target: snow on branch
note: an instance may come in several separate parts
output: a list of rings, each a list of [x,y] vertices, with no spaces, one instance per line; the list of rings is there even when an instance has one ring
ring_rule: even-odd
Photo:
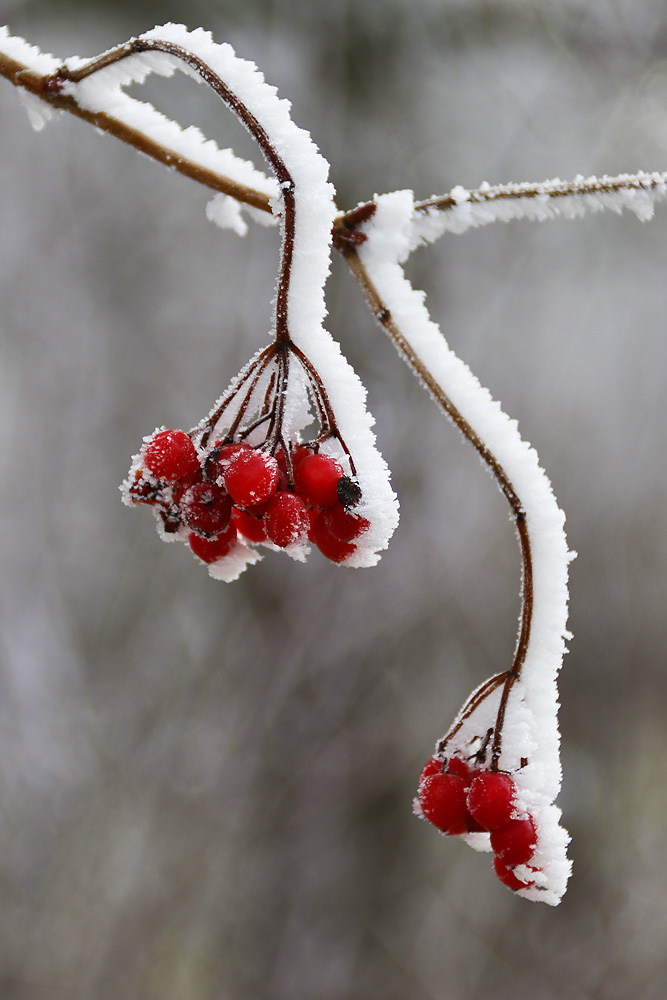
[[[134,54],[128,49],[125,61],[105,64],[110,52],[104,55],[98,72],[99,60],[89,60],[78,57],[63,60],[41,51],[21,38],[11,35],[6,27],[0,27],[0,73],[17,87],[33,127],[38,131],[61,111],[67,111],[131,145],[140,151],[216,192],[208,216],[220,224],[231,226],[243,235],[245,224],[240,220],[238,205],[246,205],[255,219],[272,220],[271,201],[279,195],[277,183],[250,163],[238,157],[229,149],[222,149],[194,127],[183,128],[157,111],[153,106],[124,94],[122,87],[131,83],[142,83],[152,73],[170,77],[177,68],[187,73],[187,64],[166,54]],[[190,37],[211,37],[200,29]],[[235,199],[236,211],[228,205],[227,198]]]
[[[640,173],[598,178],[578,176],[572,181],[551,180],[539,183],[521,183],[492,186],[485,182],[477,190],[468,190],[461,186],[454,187],[449,194],[416,203],[415,231],[425,242],[431,242],[447,232],[459,233],[498,221],[521,219],[544,221],[558,217],[570,219],[579,218],[587,213],[609,210],[619,213],[626,209],[632,212],[643,222],[652,219],[656,202],[667,197],[667,173]]]
[[[422,239],[422,219],[411,192],[403,191],[378,197],[360,228],[367,240],[347,250],[347,258],[377,318],[401,354],[440,407],[475,448],[508,501],[516,527],[522,557],[522,605],[519,633],[512,667],[477,688],[437,746],[430,770],[422,784],[417,812],[432,819],[424,788],[442,794],[435,781],[461,785],[456,793],[463,811],[453,826],[435,822],[445,832],[462,833],[477,850],[494,850],[497,875],[524,897],[557,905],[565,890],[570,869],[566,854],[568,835],[559,823],[560,811],[554,803],[560,787],[557,676],[565,649],[568,564],[571,558],[564,533],[564,518],[535,452],[520,436],[516,422],[511,420],[448,345],[427,311],[423,293],[412,288],[401,266]],[[512,796],[508,801],[503,830],[510,828],[511,838],[528,837],[521,851],[504,855],[494,842],[494,827],[480,824],[466,812],[464,770],[469,784],[480,773],[511,784]]]

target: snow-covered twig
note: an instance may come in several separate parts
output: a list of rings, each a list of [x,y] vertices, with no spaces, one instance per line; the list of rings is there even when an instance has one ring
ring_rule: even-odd
[[[509,503],[519,539],[522,562],[522,604],[518,639],[511,667],[476,690],[436,749],[443,762],[453,757],[493,773],[511,774],[518,791],[514,809],[536,825],[537,843],[529,868],[521,869],[522,895],[556,904],[565,890],[570,868],[566,855],[568,836],[559,823],[560,812],[554,803],[560,787],[557,676],[565,649],[569,553],[563,528],[564,519],[535,451],[521,439],[516,422],[509,419],[461,360],[453,353],[425,308],[423,293],[413,290],[401,267],[422,239],[420,214],[410,191],[379,196],[358,228],[367,238],[356,247],[348,246],[345,256],[377,319],[403,357],[439,406],[477,451]],[[477,849],[491,850],[489,833],[471,833],[468,838]]]
[[[415,203],[415,231],[428,243],[447,232],[458,234],[493,222],[520,219],[544,221],[558,217],[573,219],[591,212],[609,210],[619,213],[625,209],[634,212],[641,221],[647,221],[653,217],[655,203],[667,197],[667,173],[637,173],[610,177],[578,176],[572,181],[552,180],[536,183],[515,183],[495,186],[485,183],[473,191],[457,185],[449,194]]]
[[[24,39],[11,35],[6,27],[0,27],[0,74],[15,85],[22,97],[34,128],[40,130],[58,111],[66,111],[135,148],[146,155],[212,190],[271,217],[271,200],[279,193],[276,182],[259,171],[250,163],[239,158],[229,149],[220,149],[213,140],[207,140],[195,126],[184,129],[158,112],[149,104],[132,98],[116,89],[112,100],[103,107],[88,107],[81,97],[82,89],[60,87],[57,72],[69,67],[81,68],[92,61],[76,58],[65,62],[30,45]],[[176,67],[165,60],[154,60],[150,71],[170,75]]]
[[[40,129],[55,112],[68,111],[200,184],[270,217],[272,199],[277,195],[276,183],[228,150],[221,150],[192,126],[184,130],[148,104],[118,93],[113,108],[89,110],[73,91],[63,92],[57,85],[57,71],[66,64],[9,33],[7,27],[0,27],[0,74],[12,82],[23,95],[34,126]],[[589,212],[631,210],[644,222],[652,217],[655,203],[667,195],[667,173],[640,173],[586,178],[579,176],[570,181],[554,180],[496,185],[485,183],[475,190],[457,186],[448,193],[415,203],[420,217],[419,232],[428,243],[447,232],[458,233],[493,222],[520,219],[543,221],[557,217],[578,218]],[[210,216],[243,232],[237,214],[227,204],[213,208]],[[68,59],[66,66],[81,69],[99,64],[99,60]],[[156,72],[164,72],[165,64],[152,68]],[[127,45],[111,51],[127,50]]]

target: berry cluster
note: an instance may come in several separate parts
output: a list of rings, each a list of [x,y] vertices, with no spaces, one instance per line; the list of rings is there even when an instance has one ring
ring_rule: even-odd
[[[418,798],[420,814],[445,834],[452,835],[486,832],[490,833],[491,848],[494,854],[494,869],[501,882],[514,891],[535,884],[520,880],[514,870],[516,866],[528,864],[532,859],[537,843],[536,827],[532,816],[519,816],[516,807],[516,784],[509,775],[501,772],[472,767],[461,758],[453,757],[444,761],[433,756],[423,768],[419,779]]]
[[[133,466],[124,490],[130,503],[152,505],[160,517],[164,534],[185,536],[194,554],[209,565],[225,558],[240,541],[272,545],[284,549],[311,540],[328,559],[340,564],[356,551],[356,541],[369,527],[371,522],[351,510],[361,499],[360,488],[335,458],[315,450],[316,446],[294,443],[287,452],[280,446],[274,454],[243,442],[217,441],[206,451],[198,451],[190,435],[181,430],[159,430],[146,441]]]

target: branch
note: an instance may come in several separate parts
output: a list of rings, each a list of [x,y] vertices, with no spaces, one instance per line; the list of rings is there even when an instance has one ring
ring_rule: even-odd
[[[564,519],[534,450],[522,440],[515,425],[450,348],[425,308],[423,294],[412,289],[401,266],[421,240],[419,206],[414,206],[410,191],[377,197],[374,210],[360,228],[367,241],[345,249],[345,256],[376,318],[408,365],[423,383],[442,412],[450,418],[480,456],[508,501],[519,539],[522,567],[522,603],[517,643],[511,668],[483,685],[465,705],[449,731],[438,744],[438,754],[456,754],[490,770],[512,773],[521,797],[521,806],[534,818],[538,831],[538,848],[535,855],[539,871],[521,893],[554,904],[561,900],[570,869],[565,852],[568,836],[559,825],[560,812],[553,803],[560,787],[556,678],[565,648],[569,554],[563,529]],[[489,849],[487,834],[487,839],[477,846]]]
[[[206,141],[197,129],[190,128],[185,130],[156,111],[150,104],[133,99],[124,94],[117,94],[113,103],[114,113],[107,109],[86,107],[77,95],[77,88],[71,84],[65,89],[58,84],[58,71],[62,70],[62,81],[69,72],[61,61],[30,46],[21,39],[10,36],[6,29],[0,29],[0,74],[14,84],[27,99],[32,122],[39,129],[54,112],[65,111],[132,146],[139,151],[215,192],[229,196],[241,203],[265,213],[271,214],[271,200],[277,193],[275,182],[256,170],[253,165],[236,157],[230,150],[221,150],[210,140]],[[40,121],[37,101],[44,103],[43,116]],[[240,178],[245,176],[253,183],[244,183]],[[238,179],[227,174],[236,172]]]
[[[580,217],[589,212],[597,212],[608,209],[618,213],[625,209],[633,211],[641,221],[647,221],[653,217],[655,203],[667,197],[667,173],[624,174],[613,177],[577,177],[572,181],[551,180],[539,183],[525,183],[490,186],[487,182],[475,190],[469,190],[457,185],[449,194],[415,203],[415,210],[421,217],[414,225],[424,241],[430,242],[447,232],[459,233],[494,222],[521,219],[544,221],[560,216],[571,219]]]

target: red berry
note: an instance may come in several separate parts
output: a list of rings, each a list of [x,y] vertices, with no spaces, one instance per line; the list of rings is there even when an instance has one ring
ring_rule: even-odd
[[[212,563],[224,557],[228,554],[236,540],[237,534],[234,522],[231,522],[224,532],[212,539],[203,538],[196,534],[192,533],[187,537],[193,553],[206,563]]]
[[[310,525],[309,538],[327,558],[337,563],[341,563],[356,550],[356,546],[336,538],[328,531],[323,518],[323,512],[318,512],[311,520]]]
[[[241,506],[247,506],[260,503],[268,499],[275,492],[280,472],[276,459],[266,453],[250,450],[240,450],[233,454],[224,472],[224,484],[235,503]]]
[[[294,479],[296,491],[309,506],[325,508],[333,506],[338,500],[337,488],[339,479],[343,476],[343,470],[339,463],[332,457],[324,454],[308,454],[294,467]]]
[[[352,542],[370,526],[370,522],[361,516],[348,513],[338,501],[335,505],[325,511],[323,518],[328,530],[334,537],[346,542]]]
[[[297,495],[287,492],[280,492],[274,494],[269,502],[264,521],[266,533],[269,540],[279,547],[283,547],[303,539],[307,533],[309,522],[308,512],[304,501]]]
[[[251,541],[260,542],[266,541],[267,536],[262,517],[258,517],[251,513],[235,509],[233,513],[233,520],[239,532],[246,538]]]
[[[305,458],[312,454],[306,447],[300,444],[296,444],[292,447],[291,454],[292,467],[295,468]]]
[[[494,860],[494,867],[496,875],[503,884],[514,891],[534,885],[534,881],[528,882],[524,882],[520,881],[512,869],[505,865],[498,856]]]
[[[421,808],[424,815],[429,821],[439,829],[449,834],[458,834],[466,832],[466,823],[467,811],[465,797],[465,787],[463,779],[455,775],[446,773],[432,775],[424,779],[419,788],[418,795]]]
[[[230,497],[224,489],[215,483],[205,482],[199,482],[192,486],[184,495],[181,502],[181,508],[186,519],[191,528],[206,535],[215,535],[224,531],[229,524],[232,507],[232,502]]]
[[[466,822],[466,826],[467,832],[476,832],[474,833],[483,832],[488,832],[485,827],[483,827],[468,811]]]
[[[427,778],[435,774],[443,773],[444,766],[442,761],[435,757],[431,757],[426,763],[422,769],[419,779],[419,788]]]
[[[471,783],[467,797],[468,809],[476,821],[486,830],[493,830],[503,826],[509,822],[512,816],[516,787],[513,781],[508,775],[497,772],[486,771],[477,775]]]
[[[459,757],[451,757],[447,763],[447,769],[449,773],[455,774],[462,778],[467,792],[470,785],[477,773],[477,770],[469,765],[466,761]],[[473,817],[468,810],[466,820],[466,828],[467,832],[486,832],[486,829]]]
[[[459,776],[464,779],[466,786],[468,786],[475,774],[474,769],[465,761],[457,757],[451,757],[447,763],[447,770],[451,773],[457,774]]]
[[[144,464],[157,479],[172,483],[179,482],[194,482],[200,470],[199,460],[195,446],[189,436],[183,430],[164,430],[154,434],[144,447],[142,452]]]
[[[241,452],[249,452],[253,450],[245,442],[231,443],[222,445],[217,441],[215,446],[205,464],[206,473],[209,479],[215,480],[223,476],[230,461],[233,456]]]
[[[536,828],[533,819],[529,818],[511,820],[503,826],[491,832],[491,846],[494,853],[508,867],[527,863],[533,855],[537,842]]]

